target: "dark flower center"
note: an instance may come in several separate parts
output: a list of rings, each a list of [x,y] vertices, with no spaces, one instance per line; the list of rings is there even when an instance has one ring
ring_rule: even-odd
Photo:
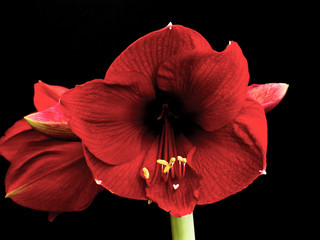
[[[190,136],[195,128],[199,127],[193,120],[195,116],[191,113],[186,112],[187,107],[177,98],[161,90],[156,90],[156,100],[147,104],[145,118],[145,126],[147,126],[154,135],[158,136],[161,134],[163,127],[163,121],[159,121],[162,119],[164,120],[164,115],[167,120],[174,131],[174,133],[183,133],[186,137]]]

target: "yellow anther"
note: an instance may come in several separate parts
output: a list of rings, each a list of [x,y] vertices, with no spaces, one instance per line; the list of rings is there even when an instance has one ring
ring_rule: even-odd
[[[149,173],[148,169],[144,167],[142,170],[144,175],[145,179],[149,179]]]
[[[158,163],[162,165],[163,165],[167,166],[168,164],[168,162],[164,160],[160,159],[158,159],[157,162]]]
[[[174,164],[176,160],[176,158],[172,157],[169,162],[166,166],[164,170],[162,171],[165,173],[167,173],[171,168]]]
[[[168,166],[167,164],[163,171],[165,173],[167,173],[170,169],[172,166],[168,164]]]
[[[152,202],[152,200],[148,200],[148,204],[149,206]]]
[[[187,159],[180,156],[177,156],[177,160],[183,163],[186,163],[187,161]]]
[[[171,163],[171,167],[173,165],[176,160],[176,158],[174,157],[172,157],[169,162],[170,165]]]

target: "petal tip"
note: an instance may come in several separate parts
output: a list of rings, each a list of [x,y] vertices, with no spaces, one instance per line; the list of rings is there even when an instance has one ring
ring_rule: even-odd
[[[267,174],[266,170],[259,170],[260,175],[267,175]]]
[[[29,125],[33,128],[37,128],[37,124],[40,122],[37,122],[37,121],[33,119],[36,115],[37,117],[37,113],[33,113],[31,114],[30,114],[26,116],[23,117]]]
[[[16,195],[22,192],[27,188],[29,188],[27,187],[31,185],[23,185],[13,190],[8,192],[5,196],[5,198],[11,198]]]
[[[102,180],[98,179],[94,179],[94,180],[97,185],[101,185],[102,184]]]
[[[56,218],[57,216],[61,214],[61,212],[49,212],[48,215],[48,220],[49,222],[53,222]]]
[[[255,100],[261,104],[264,108],[266,113],[270,111],[278,105],[282,100],[286,94],[289,87],[289,84],[285,83],[269,83],[265,84],[254,84],[249,86],[248,89],[248,95]]]
[[[76,135],[72,132],[68,124],[68,119],[63,115],[61,111],[57,105],[54,106],[43,111],[30,114],[24,117],[24,118],[29,125],[34,129],[42,133],[47,136],[62,139],[78,139]]]
[[[171,30],[172,30],[173,25],[172,22],[169,22],[169,24],[167,26],[168,29]]]

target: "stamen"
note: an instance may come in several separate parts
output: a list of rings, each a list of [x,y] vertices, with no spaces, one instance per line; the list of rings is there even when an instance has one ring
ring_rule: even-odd
[[[160,171],[161,178],[167,183],[169,175],[173,181],[179,179],[185,175],[185,166],[188,160],[177,154],[177,150],[175,141],[174,130],[169,120],[171,120],[175,117],[173,113],[171,113],[168,107],[168,104],[163,104],[161,114],[156,119],[161,120],[163,125],[159,143],[157,159],[156,162],[162,167],[158,166],[156,171]],[[179,187],[176,183],[175,191]],[[180,163],[175,164],[176,160]]]
[[[164,160],[160,159],[158,159],[157,162],[158,163],[162,165],[163,165],[167,166],[168,164],[168,162]]]
[[[144,167],[142,170],[143,170],[143,172],[145,179],[149,179],[149,175],[150,177],[148,169]]]
[[[173,156],[170,160],[169,164],[167,164],[163,172],[166,173],[171,169],[173,165],[176,160]]]
[[[163,104],[162,110],[161,114],[157,117],[157,120],[161,120],[163,117],[167,109],[168,105],[167,104]]]
[[[163,171],[162,175],[164,182],[167,182],[169,177],[169,173],[164,173]]]
[[[177,160],[180,162],[186,163],[187,161],[187,159],[180,156],[177,156]]]
[[[182,173],[182,177],[186,176],[185,175],[185,167],[186,163],[183,163]]]

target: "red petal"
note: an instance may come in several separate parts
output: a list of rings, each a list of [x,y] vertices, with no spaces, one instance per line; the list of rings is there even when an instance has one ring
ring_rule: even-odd
[[[182,113],[190,117],[204,129],[208,131],[213,131],[224,126],[235,118],[242,107],[246,94],[249,77],[247,61],[243,55],[241,50],[237,43],[233,42],[222,52],[208,51],[205,52],[193,50],[176,56],[171,58],[160,66],[158,73],[157,82],[160,89],[174,95],[182,104],[181,108]]]
[[[38,111],[42,111],[55,105],[59,100],[61,96],[64,92],[68,90],[67,88],[59,86],[51,85],[46,84],[41,81],[40,81],[34,85],[34,92],[35,90],[34,97],[34,104],[37,110]]]
[[[33,136],[33,131],[32,129],[27,122],[23,119],[18,121],[13,125],[13,126],[6,131],[4,136],[0,138],[0,154],[5,157],[8,161],[12,161],[14,156],[25,143],[25,139],[31,137],[29,136]],[[43,136],[39,136],[40,140]]]
[[[59,139],[65,139],[74,140],[78,139],[76,135],[72,132],[68,124],[69,119],[65,117],[60,108],[60,104],[58,103],[50,108],[44,110],[40,112],[33,113],[26,116],[24,118],[28,123],[31,127],[47,136]]]
[[[92,201],[99,191],[99,186],[96,185],[83,157],[82,144],[79,142],[72,142],[52,140],[42,135],[36,131],[31,130],[26,133],[24,132],[19,135],[18,139],[24,137],[25,139],[19,150],[15,155],[8,170],[5,181],[7,194],[6,197],[10,197],[17,203],[23,206],[38,210],[54,212],[75,211],[79,211],[85,209]],[[10,140],[14,143],[15,136]]]
[[[201,178],[191,166],[187,164],[185,170],[185,176],[181,179],[169,177],[166,183],[161,176],[161,168],[157,162],[156,164],[159,141],[159,137],[153,144],[145,158],[145,160],[141,166],[140,176],[147,182],[146,192],[147,198],[158,204],[158,206],[168,212],[175,217],[181,217],[190,214],[193,210],[198,200],[200,183]],[[177,140],[177,146],[180,146],[179,154],[185,154],[190,147],[188,141],[185,141],[184,137],[180,136]],[[194,148],[192,148],[188,155],[183,155],[187,157],[188,161],[192,161],[192,157]],[[142,169],[147,169],[150,177],[146,179],[146,178]]]
[[[208,204],[218,201],[238,192],[245,188],[263,172],[265,171],[266,167],[267,133],[267,124],[263,108],[253,100],[247,99],[244,106],[239,115],[234,121],[218,131],[211,133],[203,132],[196,135],[191,140],[197,147],[191,165],[202,175],[203,179],[201,183],[201,190],[199,198],[199,204]]]
[[[285,95],[289,86],[288,84],[282,83],[269,83],[267,84],[254,84],[249,86],[247,90],[248,90],[247,94],[258,102],[264,107],[266,113],[270,111],[278,105]]]
[[[203,49],[208,50],[212,48],[207,41],[197,32],[191,29],[177,25],[173,25],[171,28],[167,27],[150,33],[142,37],[130,45],[111,65],[106,74],[105,78],[108,82],[113,83],[113,74],[120,72],[138,72],[143,74],[154,81],[156,72],[160,64],[170,56],[192,49]]]
[[[145,109],[148,102],[154,99],[155,95],[154,90],[150,83],[142,74],[133,73],[129,73],[124,75],[117,75],[118,79],[117,82],[121,83],[122,77],[124,85],[116,84],[111,85],[101,80],[95,80],[75,88],[67,92],[62,96],[61,103],[63,112],[69,115],[70,119],[69,125],[74,133],[81,138],[84,144],[89,150],[96,157],[106,163],[114,165],[122,164],[130,161],[140,154],[144,147],[148,149],[148,143],[143,143],[143,138],[147,131],[144,120]],[[127,78],[131,78],[131,83],[127,84]]]
[[[150,186],[146,187],[147,198],[158,204],[158,206],[168,212],[175,217],[181,217],[189,214],[193,212],[194,208],[198,201],[200,182],[200,177],[196,173],[191,167],[187,165],[185,170],[185,174],[184,179],[180,180],[172,181],[169,177],[168,182],[164,182],[163,180],[159,178]]]
[[[85,146],[84,148],[85,156],[89,167],[94,177],[97,184],[101,185],[108,190],[113,193],[119,196],[127,198],[142,200],[146,200],[145,189],[145,183],[141,177],[139,173],[141,164],[142,164],[145,154],[143,153],[139,155],[131,161],[127,163],[119,165],[110,165],[103,162],[98,159],[93,155],[90,152]]]

